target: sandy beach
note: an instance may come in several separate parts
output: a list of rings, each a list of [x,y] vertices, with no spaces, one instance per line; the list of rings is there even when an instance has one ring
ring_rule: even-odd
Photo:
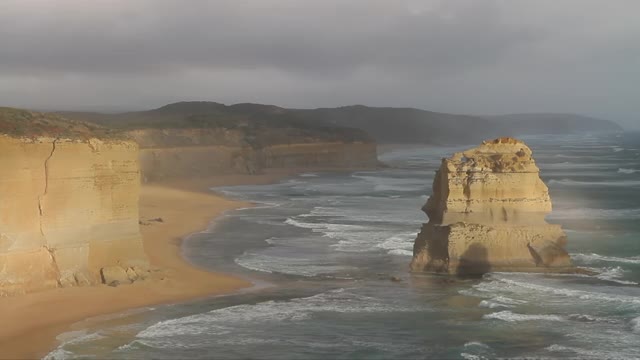
[[[194,267],[183,258],[181,252],[181,241],[190,234],[203,230],[218,216],[228,210],[250,206],[250,204],[231,200],[216,195],[207,190],[212,186],[271,183],[296,172],[289,170],[257,175],[232,175],[176,181],[142,186],[140,200],[140,220],[162,218],[164,222],[149,222],[141,227],[145,250],[153,268],[159,269],[153,279],[117,287],[99,286],[56,289],[14,297],[0,298],[0,318],[2,322],[0,329],[0,359],[40,358],[57,346],[56,336],[71,329],[72,325],[87,318],[119,312],[129,309],[156,304],[172,303],[209,296],[230,293],[252,285],[249,281],[226,274],[209,272]]]

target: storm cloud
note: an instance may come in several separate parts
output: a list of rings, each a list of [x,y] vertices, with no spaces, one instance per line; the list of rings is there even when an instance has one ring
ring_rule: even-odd
[[[48,109],[117,110],[150,108],[179,100],[209,100],[229,103],[258,102],[293,107],[337,106],[357,103],[375,106],[409,106],[456,113],[491,114],[515,112],[571,112],[610,118],[631,127],[639,123],[636,84],[640,78],[640,23],[635,18],[640,8],[640,2],[629,0],[534,0],[215,0],[211,1],[127,0],[5,0],[0,2],[0,105]]]

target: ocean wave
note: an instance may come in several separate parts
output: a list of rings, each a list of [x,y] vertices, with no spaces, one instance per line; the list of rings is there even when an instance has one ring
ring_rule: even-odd
[[[414,231],[405,233],[394,235],[388,238],[384,241],[375,246],[378,248],[388,250],[388,254],[406,256],[413,256],[413,245],[416,234]]]
[[[321,206],[317,206],[307,213],[295,216],[298,218],[322,218],[338,220],[346,222],[359,223],[367,222],[368,223],[389,223],[407,225],[418,225],[424,220],[421,214],[415,212],[399,211],[390,213],[388,209],[378,209],[374,208],[365,210],[363,209],[356,209]]]
[[[319,175],[315,173],[304,173],[299,175],[301,177],[318,177]]]
[[[623,187],[636,186],[640,186],[640,181],[624,180],[626,181],[603,181],[599,182],[595,181],[591,182],[587,181],[577,181],[568,179],[564,179],[558,180],[553,179],[549,181],[549,185],[572,186],[597,186],[616,187],[625,186]]]
[[[635,294],[629,293],[621,294],[609,292],[603,292],[595,291],[600,288],[594,288],[590,291],[566,287],[563,282],[557,287],[550,283],[540,284],[532,280],[542,280],[539,274],[511,274],[507,273],[503,274],[494,273],[487,276],[486,280],[473,286],[469,289],[458,291],[463,295],[487,298],[500,294],[508,293],[524,298],[546,294],[574,299],[591,303],[615,303],[627,307],[640,308],[640,291]],[[570,275],[579,277],[582,275]]]
[[[613,262],[635,264],[640,264],[640,257],[637,256],[633,257],[624,258],[620,257],[609,256],[605,256],[594,253],[588,254],[576,253],[569,254],[573,260],[578,261],[584,263],[591,264],[595,262]]]
[[[625,150],[624,148],[617,146],[612,146],[611,148],[613,152],[620,152]]]
[[[630,324],[634,333],[636,333],[640,334],[640,317],[636,317],[630,321]]]
[[[564,321],[565,319],[557,315],[551,315],[535,314],[531,315],[514,313],[508,310],[487,314],[482,317],[485,319],[495,319],[504,321],[508,322],[531,321]]]
[[[544,170],[547,169],[559,170],[568,169],[600,169],[609,167],[609,164],[598,164],[583,162],[572,162],[567,161],[560,163],[545,163],[539,164],[540,168]]]
[[[470,347],[478,347],[487,349],[490,348],[488,345],[478,341],[472,341],[464,344],[464,346],[465,348]]]
[[[480,355],[476,355],[463,352],[459,354],[463,359],[468,360],[483,360],[488,359],[485,357]]]
[[[352,174],[352,178],[363,180],[368,183],[373,184],[375,192],[399,192],[416,191],[424,188],[427,186],[427,182],[416,178],[396,178],[358,174]]]
[[[580,219],[578,220],[591,219],[607,220],[618,219],[640,219],[640,208],[620,209],[607,209],[585,208],[576,208],[572,209],[553,210],[547,218],[550,219]]]
[[[618,173],[627,174],[633,174],[640,171],[640,170],[634,169],[623,168],[619,168],[618,171]]]
[[[195,338],[187,335],[195,335],[199,338],[214,336],[218,339],[222,335],[226,335],[232,330],[234,334],[257,329],[257,323],[267,327],[269,323],[298,322],[310,319],[316,314],[324,312],[343,313],[365,313],[398,312],[431,311],[424,306],[412,307],[399,304],[393,302],[355,293],[350,289],[336,289],[309,297],[293,299],[286,301],[268,301],[255,304],[248,304],[238,305],[180,318],[162,321],[152,325],[137,334],[136,338],[144,340],[147,345],[161,348],[168,347],[176,337],[191,340]]]
[[[614,282],[619,284],[626,285],[638,285],[638,283],[633,281],[625,280],[621,279],[627,271],[620,267],[610,267],[608,268],[587,268],[590,270],[594,271],[598,273],[595,277],[601,280]]]
[[[396,249],[388,251],[388,254],[393,255],[403,256],[407,256],[412,257],[413,255],[413,251],[400,249]]]
[[[501,308],[511,308],[514,306],[493,302],[489,300],[482,300],[479,304],[478,306],[480,307],[492,309]]]
[[[322,263],[322,260],[317,259],[313,260],[301,258],[285,257],[274,256],[263,254],[246,253],[233,261],[239,265],[250,270],[269,273],[277,273],[307,277],[326,276],[340,272],[345,272],[354,270],[354,268],[330,263]]]
[[[43,358],[43,360],[50,360],[71,359],[76,358],[76,354],[64,348],[71,345],[75,345],[87,342],[103,339],[103,335],[96,332],[90,333],[85,330],[79,330],[77,331],[71,331],[58,335],[55,339],[62,343],[56,349],[52,351]]]
[[[580,356],[580,358],[586,358],[601,359],[610,358],[611,354],[610,353],[606,353],[590,350],[580,348],[572,347],[565,346],[557,344],[552,344],[544,349],[551,352],[565,352],[574,353]]]
[[[518,305],[526,304],[528,302],[521,300],[517,300],[513,299],[503,296],[492,297],[492,298],[488,300],[482,300],[478,306],[492,309],[497,308],[512,308]]]
[[[381,249],[387,250],[389,254],[400,255],[412,255],[413,243],[416,233],[412,232],[393,234],[393,230],[389,229],[389,225],[367,225],[345,224],[338,224],[326,222],[319,222],[303,221],[312,216],[321,216],[329,208],[317,207],[309,213],[294,217],[288,218],[285,223],[296,227],[310,229],[315,233],[319,233],[323,236],[337,241],[335,244],[328,245],[335,250],[342,252],[354,252],[356,253],[378,251]],[[370,221],[376,218],[376,214],[369,218],[363,217]],[[351,218],[350,221],[359,221]]]
[[[72,359],[76,358],[76,354],[70,351],[61,348],[57,348],[49,353],[45,356],[44,355],[43,360],[57,360],[68,359]]]

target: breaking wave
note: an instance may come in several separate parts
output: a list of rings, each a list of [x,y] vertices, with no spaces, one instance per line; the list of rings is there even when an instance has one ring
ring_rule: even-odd
[[[631,257],[627,258],[610,256],[605,256],[594,253],[588,254],[576,253],[571,255],[572,259],[583,263],[590,264],[596,262],[612,262],[634,264],[640,264],[640,257],[636,256],[637,257]]]
[[[508,322],[529,321],[565,321],[562,317],[555,315],[547,315],[537,314],[531,315],[514,313],[508,310],[498,312],[484,315],[483,318],[486,319],[495,319],[504,321]]]

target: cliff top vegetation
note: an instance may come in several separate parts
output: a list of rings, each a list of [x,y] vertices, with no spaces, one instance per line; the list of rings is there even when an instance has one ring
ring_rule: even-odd
[[[65,138],[76,139],[103,138],[113,139],[118,138],[122,138],[122,132],[95,124],[65,118],[57,114],[36,112],[8,107],[0,107],[0,134],[16,137],[30,138],[43,137]]]

